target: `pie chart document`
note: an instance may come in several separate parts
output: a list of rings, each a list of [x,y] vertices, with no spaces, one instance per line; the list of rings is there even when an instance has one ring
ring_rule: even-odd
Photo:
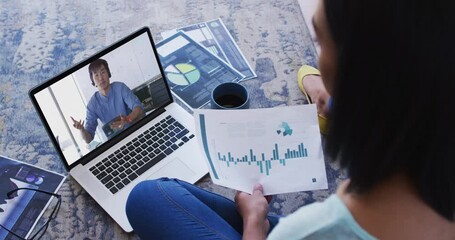
[[[210,95],[213,88],[219,84],[226,82],[238,82],[244,79],[245,76],[223,60],[195,41],[183,32],[180,31],[155,45],[157,49],[166,78],[171,89],[175,96],[184,104],[191,109],[196,109],[201,107],[210,102]]]
[[[170,82],[176,85],[183,86],[188,86],[195,83],[199,80],[201,75],[199,70],[193,65],[188,63],[180,63],[173,65],[169,65],[165,70],[165,74],[169,82]]]
[[[219,57],[229,64],[245,76],[245,80],[257,77],[256,74],[237,44],[227,28],[221,18],[216,19],[205,22],[201,22],[163,32],[161,34],[164,39],[171,36],[177,32],[182,31],[196,41],[202,45],[211,52]]]

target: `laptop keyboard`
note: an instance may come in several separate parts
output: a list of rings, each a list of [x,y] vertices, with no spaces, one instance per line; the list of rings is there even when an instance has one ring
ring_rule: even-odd
[[[187,129],[171,116],[168,116],[129,142],[89,169],[112,193],[116,193],[125,186],[168,155],[169,155],[194,137]]]

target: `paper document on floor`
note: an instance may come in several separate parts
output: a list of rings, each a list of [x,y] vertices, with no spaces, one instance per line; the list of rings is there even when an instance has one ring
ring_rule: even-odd
[[[166,78],[168,81],[169,86],[176,97],[191,109],[200,108],[209,102],[211,92],[215,86],[225,82],[240,82],[245,76],[235,69],[220,58],[195,41],[183,32],[178,32],[155,45],[157,49]]]
[[[45,191],[51,193],[56,193],[62,185],[66,177],[55,172],[46,170],[5,156],[0,156],[0,224],[4,227],[0,227],[0,239],[18,239],[3,228],[5,228],[23,238],[28,239],[34,228],[54,197],[49,194],[45,194],[38,191]]]
[[[257,76],[244,55],[221,19],[220,18],[209,21],[197,23],[176,29],[170,30],[160,34],[166,39],[179,31],[182,31],[196,41],[205,47],[214,54],[239,71],[245,76],[245,80],[257,77]]]

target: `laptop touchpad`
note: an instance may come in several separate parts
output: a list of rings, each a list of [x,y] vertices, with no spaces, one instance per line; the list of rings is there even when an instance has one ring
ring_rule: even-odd
[[[195,174],[196,173],[192,170],[178,158],[177,157],[154,173],[147,177],[147,179],[155,179],[163,177],[174,178],[178,178],[184,180],[186,179],[184,178],[189,178]]]

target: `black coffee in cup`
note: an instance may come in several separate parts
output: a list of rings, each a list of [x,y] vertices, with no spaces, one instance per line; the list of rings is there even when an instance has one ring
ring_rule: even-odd
[[[249,96],[248,92],[244,86],[238,83],[229,82],[227,83],[223,83],[214,88],[212,92],[211,101],[211,107],[215,109],[245,109],[249,107]]]
[[[216,99],[215,100],[218,104],[226,108],[235,108],[241,106],[244,102],[245,104],[245,99],[239,96],[231,94],[226,94],[228,95],[224,95],[220,96]]]

